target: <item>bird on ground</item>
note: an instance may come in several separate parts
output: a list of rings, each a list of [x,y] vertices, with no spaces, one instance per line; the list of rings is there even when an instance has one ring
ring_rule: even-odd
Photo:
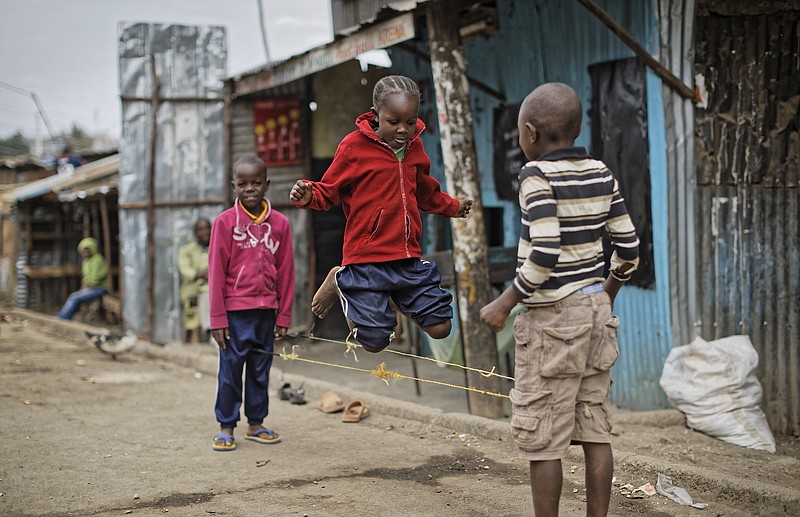
[[[86,330],[85,334],[90,343],[94,345],[97,349],[106,354],[111,355],[112,359],[116,360],[118,355],[122,354],[131,350],[138,343],[138,338],[135,334],[131,333],[124,335],[112,332],[106,333],[93,333]]]

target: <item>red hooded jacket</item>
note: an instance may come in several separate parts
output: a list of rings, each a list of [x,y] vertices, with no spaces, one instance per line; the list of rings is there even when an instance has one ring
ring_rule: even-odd
[[[430,162],[419,136],[426,126],[418,118],[415,133],[408,141],[403,159],[399,161],[393,150],[375,133],[377,125],[373,113],[369,112],[357,117],[356,124],[359,129],[347,135],[339,145],[332,163],[319,182],[312,182],[312,201],[307,205],[295,205],[302,208],[328,210],[335,205],[341,204],[346,218],[342,265],[385,262],[409,258],[418,258],[421,254],[420,241],[422,229],[420,210],[445,217],[454,217],[460,204],[458,200],[441,191],[439,182],[430,175]]]

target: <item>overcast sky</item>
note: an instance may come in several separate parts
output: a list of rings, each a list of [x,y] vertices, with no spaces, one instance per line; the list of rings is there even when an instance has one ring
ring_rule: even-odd
[[[90,133],[105,132],[117,137],[120,129],[120,104],[118,96],[117,25],[119,21],[166,22],[188,25],[221,25],[227,28],[229,76],[264,64],[265,60],[258,18],[258,0],[0,0],[0,81],[36,93],[55,131],[69,130],[74,122]],[[282,59],[330,41],[332,37],[329,0],[263,0],[271,59]],[[36,106],[31,98],[0,85],[0,137],[7,137],[19,129],[27,136],[34,138]]]

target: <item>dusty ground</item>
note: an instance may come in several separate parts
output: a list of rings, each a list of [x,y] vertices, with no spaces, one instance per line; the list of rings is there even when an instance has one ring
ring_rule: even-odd
[[[266,446],[239,439],[239,450],[228,453],[212,452],[214,377],[191,370],[129,354],[114,362],[85,343],[47,334],[20,320],[0,324],[0,471],[0,514],[12,516],[109,515],[350,516],[354,515],[401,516],[496,516],[532,514],[526,464],[516,459],[511,444],[470,436],[449,429],[374,413],[359,424],[342,424],[336,416],[323,414],[310,405],[298,406],[273,398],[268,424],[283,434],[284,443]],[[655,482],[657,471],[671,474],[676,485],[686,488],[695,500],[710,504],[705,510],[686,508],[658,495],[645,499],[628,499],[614,491],[610,515],[695,516],[800,515],[800,445],[796,439],[780,438],[777,455],[735,447],[687,430],[667,412],[660,419],[619,412],[615,450],[617,480],[637,486]],[[564,463],[563,515],[584,515],[583,470],[578,448]]]

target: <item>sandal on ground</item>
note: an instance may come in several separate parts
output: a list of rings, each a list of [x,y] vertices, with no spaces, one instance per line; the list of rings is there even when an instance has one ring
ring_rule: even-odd
[[[341,418],[344,423],[356,423],[366,418],[369,414],[369,408],[360,401],[358,400],[354,400],[347,405]]]
[[[251,441],[262,444],[273,444],[280,443],[281,439],[279,435],[275,432],[271,430],[263,429],[259,429],[253,433],[245,435],[245,439]]]
[[[213,437],[212,448],[213,450],[222,452],[227,451],[232,451],[236,449],[236,444],[233,435],[218,434]]]
[[[326,391],[320,400],[318,408],[325,413],[335,413],[344,410],[345,406],[341,398],[334,391]]]

